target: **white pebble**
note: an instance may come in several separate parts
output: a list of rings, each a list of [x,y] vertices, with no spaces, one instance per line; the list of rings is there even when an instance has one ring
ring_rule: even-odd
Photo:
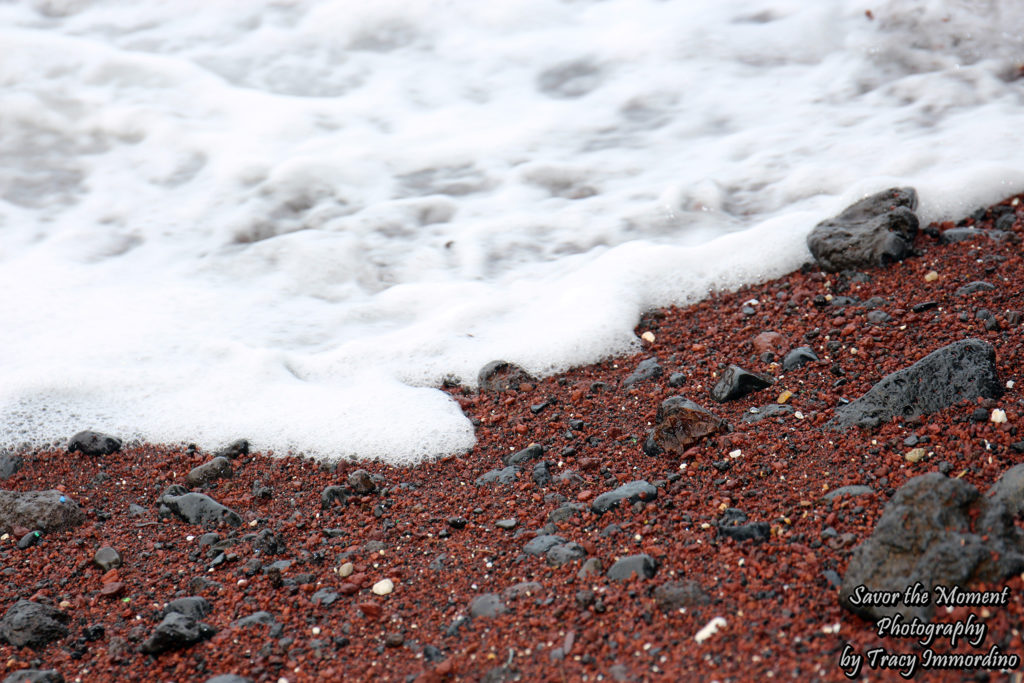
[[[917,463],[925,457],[927,453],[924,448],[914,448],[906,453],[904,457],[906,461],[913,463]]]
[[[379,581],[373,585],[372,590],[374,594],[383,596],[391,593],[394,588],[394,583],[389,579],[384,579]]]
[[[1005,385],[1007,389],[1011,389],[1014,387],[1015,383],[1013,380],[1008,380]]]
[[[731,451],[728,454],[730,458],[734,459],[738,458],[742,456],[742,452],[740,449],[738,449]]]
[[[694,635],[694,640],[699,643],[701,643],[715,634],[721,628],[727,625],[726,621],[722,616],[717,616],[712,619],[701,629]]]
[[[655,340],[655,336],[651,331],[646,331],[640,336],[643,340],[649,343],[653,343]]]
[[[337,572],[340,577],[345,578],[351,575],[354,571],[354,566],[352,562],[346,562],[338,568]]]
[[[316,636],[320,635],[321,631],[320,627],[313,627],[312,629],[312,633],[315,637]]]
[[[1007,417],[1005,411],[997,408],[992,410],[990,420],[992,423],[999,424],[1007,422]]]

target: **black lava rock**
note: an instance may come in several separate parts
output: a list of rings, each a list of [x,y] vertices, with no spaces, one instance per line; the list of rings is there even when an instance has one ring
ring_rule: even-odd
[[[788,372],[800,367],[806,363],[819,360],[818,356],[814,352],[809,346],[802,346],[793,349],[787,353],[782,362],[783,370]]]
[[[839,599],[844,607],[868,619],[875,619],[900,613],[907,622],[916,617],[926,621],[932,617],[934,604],[908,605],[901,599],[894,604],[866,604],[861,591],[901,593],[918,582],[929,593],[935,585],[967,587],[978,582],[995,583],[1024,570],[1024,534],[1013,522],[1024,510],[1024,465],[1018,465],[1006,471],[984,496],[965,481],[931,473],[911,479],[893,495],[870,537],[855,549],[842,582]],[[980,513],[972,524],[973,508],[980,508]]]
[[[521,465],[539,458],[543,455],[544,451],[543,446],[536,444],[532,444],[526,448],[511,454],[502,457],[503,464],[508,465]]]
[[[87,430],[75,434],[68,442],[67,449],[69,453],[78,451],[87,456],[99,456],[108,455],[119,451],[122,446],[122,441],[114,436]]]
[[[206,616],[212,612],[212,606],[205,598],[198,596],[190,596],[176,599],[167,604],[162,613],[162,617],[172,613],[181,614],[194,620],[199,620]]]
[[[238,628],[244,628],[252,626],[272,626],[276,621],[274,617],[270,612],[264,611],[257,611],[250,615],[239,619],[233,623],[233,627]]]
[[[909,418],[938,411],[963,400],[979,398],[998,398],[1003,392],[996,374],[995,353],[991,345],[981,340],[969,339],[940,348],[909,367],[890,374],[881,380],[862,396],[848,405],[838,407],[830,424],[833,428],[844,429],[852,426],[875,427],[894,417]]]
[[[0,619],[0,638],[16,647],[30,647],[36,649],[41,649],[51,642],[65,638],[70,633],[66,625],[69,619],[68,615],[55,608],[27,600],[19,600]]]
[[[190,486],[196,487],[205,485],[216,479],[223,478],[229,478],[233,476],[233,472],[229,458],[225,457],[217,457],[192,469],[187,475],[186,480]]]
[[[638,554],[619,558],[608,570],[606,575],[609,579],[618,581],[627,580],[635,576],[645,579],[653,578],[657,571],[657,562],[650,556],[646,554]]]
[[[191,524],[207,526],[225,523],[231,526],[239,526],[243,523],[241,516],[212,498],[203,494],[191,492],[180,495],[163,495],[159,502],[179,518]]]
[[[807,244],[817,263],[823,270],[833,272],[871,266],[881,266],[904,259],[912,253],[912,244],[920,224],[915,212],[918,197],[914,188],[892,188],[863,199],[851,205],[837,216],[818,223],[807,239]]]
[[[336,501],[344,505],[348,503],[348,500],[351,490],[345,487],[335,485],[331,485],[324,488],[321,494],[321,502],[322,508],[326,509],[332,507]]]
[[[657,496],[657,488],[644,480],[639,480],[624,484],[613,490],[604,493],[596,497],[591,505],[591,510],[597,514],[602,514],[618,506],[622,501],[633,502],[640,500],[654,500]]]
[[[0,532],[9,532],[16,526],[47,532],[66,530],[82,524],[85,520],[84,514],[76,502],[69,497],[56,490],[22,492],[12,491],[0,491]]]
[[[0,453],[0,480],[6,480],[22,469],[24,462],[22,457],[13,455],[5,451]]]
[[[738,542],[750,540],[757,541],[763,541],[770,538],[770,525],[766,522],[756,522],[752,523],[732,526],[722,525],[718,526],[718,533],[723,536],[734,539]]]
[[[879,325],[889,321],[892,319],[890,315],[884,311],[880,310],[873,310],[867,313],[866,318],[867,321],[873,324]]]
[[[324,588],[313,593],[310,599],[313,604],[320,604],[326,607],[331,605],[339,599],[339,594],[328,589]]]
[[[61,673],[54,669],[41,670],[37,669],[24,669],[10,674],[3,679],[3,683],[64,683],[65,679]]]
[[[1013,233],[1000,230],[984,230],[973,227],[958,227],[945,230],[940,235],[940,243],[945,244],[949,244],[973,240],[982,237],[986,237],[994,241],[999,242],[1013,239]]]
[[[740,421],[746,424],[757,423],[766,418],[779,417],[794,413],[795,409],[791,406],[783,404],[773,403],[756,408],[756,412],[749,412],[743,415]]]
[[[955,292],[955,296],[967,296],[976,293],[986,291],[990,291],[995,289],[995,285],[985,281],[974,281],[958,288]]]
[[[96,551],[93,558],[93,563],[98,567],[105,572],[118,567],[122,566],[123,562],[121,555],[117,550],[109,546],[103,546]]]
[[[547,551],[546,556],[548,564],[555,566],[559,566],[586,556],[587,552],[582,546],[574,542],[555,545]]]
[[[505,468],[492,470],[478,477],[474,482],[479,486],[494,484],[510,484],[514,482],[520,470],[518,466],[511,465]]]
[[[42,533],[38,531],[30,531],[19,539],[17,546],[20,549],[26,549],[37,544],[42,537]]]
[[[141,645],[140,650],[143,654],[158,655],[171,650],[184,649],[213,636],[217,632],[211,626],[179,613],[174,612],[166,615],[147,640]]]
[[[286,545],[282,537],[269,529],[262,529],[250,539],[251,545],[254,550],[266,556],[283,554],[286,550]]]
[[[565,539],[556,535],[538,535],[525,544],[523,548],[524,552],[531,555],[540,555],[545,554],[552,548],[566,543]]]
[[[663,370],[657,359],[652,357],[640,362],[633,373],[623,380],[623,386],[627,387],[639,382],[658,378],[663,374]]]
[[[230,459],[235,459],[244,455],[248,455],[250,451],[250,443],[245,439],[238,439],[218,450],[214,454],[215,457],[224,457]]]
[[[545,486],[552,481],[552,476],[550,470],[550,463],[546,460],[535,464],[531,475],[534,482],[539,486]]]
[[[677,388],[684,386],[687,381],[687,376],[683,373],[677,372],[671,374],[668,380],[668,384],[670,387]]]
[[[347,478],[347,484],[357,495],[367,495],[373,493],[376,489],[376,485],[371,475],[365,469],[357,469],[349,474]]]
[[[533,377],[520,367],[507,361],[497,360],[488,363],[480,370],[478,375],[479,391],[484,392],[502,392],[510,390],[518,390],[521,384],[535,381]]]
[[[770,386],[774,383],[774,379],[767,376],[749,372],[735,365],[729,365],[711,391],[711,398],[720,403],[735,400]]]

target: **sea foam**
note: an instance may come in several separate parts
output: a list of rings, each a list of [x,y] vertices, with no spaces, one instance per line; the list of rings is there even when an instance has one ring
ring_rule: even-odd
[[[86,426],[153,442],[194,442],[207,447],[241,436],[278,453],[296,450],[327,459],[356,456],[406,463],[472,447],[473,427],[437,385],[454,375],[470,386],[484,363],[501,357],[542,375],[639,348],[632,330],[641,311],[784,274],[809,259],[804,239],[814,224],[868,193],[898,184],[917,187],[924,221],[956,216],[1024,189],[1021,134],[1024,129],[1024,9],[1010,0],[831,2],[687,0],[372,2],[125,3],[78,0],[43,0],[0,6],[0,289],[0,443],[52,443]]]

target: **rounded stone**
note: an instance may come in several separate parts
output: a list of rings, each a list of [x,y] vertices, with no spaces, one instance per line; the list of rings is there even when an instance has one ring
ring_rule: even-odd
[[[372,588],[372,592],[377,595],[381,595],[381,596],[390,594],[394,588],[394,583],[389,579],[383,579],[374,584]]]
[[[116,581],[103,584],[99,592],[102,597],[113,598],[118,596],[125,591],[125,584],[122,582]]]
[[[109,546],[103,546],[97,550],[92,561],[100,568],[105,571],[121,567],[123,563],[121,554],[115,549]]]

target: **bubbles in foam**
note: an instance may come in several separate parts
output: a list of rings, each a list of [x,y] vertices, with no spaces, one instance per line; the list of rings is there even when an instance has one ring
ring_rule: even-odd
[[[0,336],[0,440],[44,442],[90,427],[155,441],[217,443],[246,436],[259,448],[407,462],[471,447],[472,427],[438,385],[451,374],[472,385],[482,364],[501,357],[543,374],[636,348],[632,328],[641,311],[787,272],[808,258],[803,238],[814,224],[863,195],[891,185],[916,185],[925,221],[960,214],[1024,186],[1020,149],[1024,12],[1010,0],[889,1],[866,7],[856,0],[816,3],[736,0],[476,3],[261,1],[229,6],[188,0],[170,5],[51,1],[0,5],[0,39],[11,54],[0,66],[0,288],[0,316],[10,333]]]

